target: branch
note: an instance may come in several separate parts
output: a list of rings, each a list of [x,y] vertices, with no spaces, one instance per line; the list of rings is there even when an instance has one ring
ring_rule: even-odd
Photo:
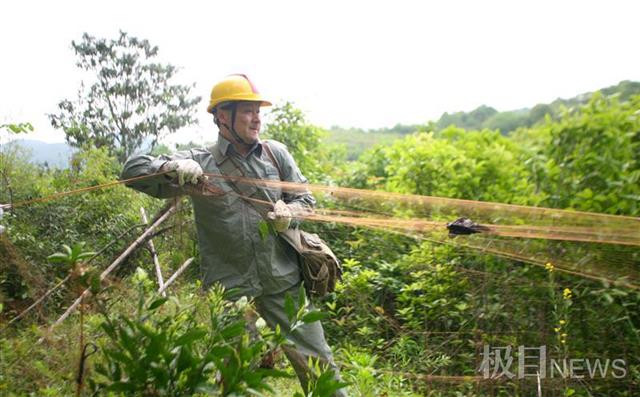
[[[5,327],[1,330],[4,331],[8,326],[24,317],[28,313],[41,303],[56,290],[69,280],[72,274],[68,274],[67,276],[53,287],[46,292],[32,304],[27,308],[7,323]],[[142,226],[146,226],[146,224],[139,224],[133,226],[122,233],[113,240],[106,245],[99,251],[86,261],[85,263],[88,264],[100,255],[116,242],[120,240],[123,236],[129,233],[133,230]]]
[[[161,290],[163,288],[164,284],[162,273],[158,257],[153,241],[150,236],[147,241],[147,244],[149,248],[150,252],[152,256],[157,278],[158,280],[158,284]],[[146,225],[148,221],[144,207],[140,207],[141,216]]]
[[[174,204],[155,222],[139,237],[106,269],[101,273],[100,278],[101,281],[128,257],[136,249],[145,242],[148,235],[152,233],[154,229],[176,211],[177,205]],[[87,287],[82,293],[57,321],[48,328],[50,333],[53,329],[53,328],[63,322],[79,305],[85,296],[90,295],[90,291]]]
[[[177,227],[185,225],[193,222],[193,220],[187,220],[180,223],[165,227],[156,231],[148,236],[148,239],[151,239]]]
[[[2,328],[3,332],[7,328],[13,323],[19,320],[25,316],[29,312],[37,306],[49,296],[56,290],[71,278],[71,272],[68,275],[53,287],[50,289],[43,295],[27,308],[7,323],[5,327]]]
[[[106,82],[104,77],[99,77],[99,81],[103,90],[105,99],[109,108],[109,110],[114,121],[122,133],[126,130],[126,126],[122,122],[116,115],[113,104],[111,100],[110,96],[107,91]],[[126,151],[126,143],[121,141],[120,142],[121,144]]]
[[[184,271],[191,263],[194,259],[193,257],[187,260],[167,281],[158,291],[158,293],[163,295],[164,297],[165,295],[165,291]]]

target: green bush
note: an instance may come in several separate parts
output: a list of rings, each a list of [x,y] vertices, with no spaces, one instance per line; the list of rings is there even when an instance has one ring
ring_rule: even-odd
[[[609,100],[596,93],[588,104],[576,109],[572,112],[566,111],[558,122],[548,124],[542,128],[547,129],[550,137],[549,145],[544,148],[543,153],[547,160],[544,188],[549,194],[548,204],[554,207],[632,216],[640,216],[640,96],[633,97],[630,101],[621,104],[614,98]]]

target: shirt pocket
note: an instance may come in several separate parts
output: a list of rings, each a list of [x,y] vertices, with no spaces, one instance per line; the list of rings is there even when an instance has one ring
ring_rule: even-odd
[[[255,182],[249,180],[245,178],[245,176],[240,169],[236,169],[227,175],[233,178],[239,178],[232,180],[225,180],[227,186],[241,195],[246,197],[250,197],[254,195],[258,188],[255,186]],[[239,198],[237,193],[235,194],[236,198]]]

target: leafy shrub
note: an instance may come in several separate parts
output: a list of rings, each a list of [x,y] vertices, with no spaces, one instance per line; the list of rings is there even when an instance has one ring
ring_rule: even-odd
[[[572,112],[566,111],[561,119],[556,123],[548,123],[544,128],[549,131],[550,144],[544,148],[543,153],[547,159],[544,189],[549,193],[549,205],[561,208],[574,208],[580,210],[625,215],[640,215],[640,96],[636,96],[629,101],[620,105],[615,98],[607,99],[596,93],[589,103]]]
[[[263,330],[260,337],[252,336],[247,330],[246,315],[252,310],[245,297],[235,302],[226,299],[227,295],[221,287],[213,288],[202,298],[197,296],[183,301],[153,296],[145,298],[153,287],[145,272],[139,271],[136,276],[139,292],[136,313],[133,318],[125,314],[111,315],[105,308],[102,312],[105,319],[100,326],[108,338],[101,345],[101,361],[94,367],[98,376],[90,381],[94,392],[111,392],[141,395],[191,395],[195,393],[204,393],[216,395],[248,395],[272,390],[267,380],[276,377],[288,377],[287,373],[279,370],[260,368],[262,355],[269,349],[273,349],[287,343],[284,335],[303,323],[310,323],[325,316],[321,312],[308,311],[303,288],[296,304],[292,298],[287,299],[287,312],[293,323],[291,330]],[[310,396],[329,396],[341,385],[335,381],[331,371],[317,367]]]

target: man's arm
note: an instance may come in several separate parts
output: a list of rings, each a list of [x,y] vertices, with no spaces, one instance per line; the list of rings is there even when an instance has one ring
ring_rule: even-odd
[[[121,175],[121,179],[128,179],[136,177],[156,174],[160,172],[177,170],[170,165],[175,165],[174,160],[193,160],[193,155],[191,151],[179,152],[169,156],[163,155],[156,157],[145,155],[133,155],[126,161]],[[176,181],[175,175],[166,174],[162,174],[126,183],[127,186],[157,198],[168,198],[178,196],[184,193]]]

